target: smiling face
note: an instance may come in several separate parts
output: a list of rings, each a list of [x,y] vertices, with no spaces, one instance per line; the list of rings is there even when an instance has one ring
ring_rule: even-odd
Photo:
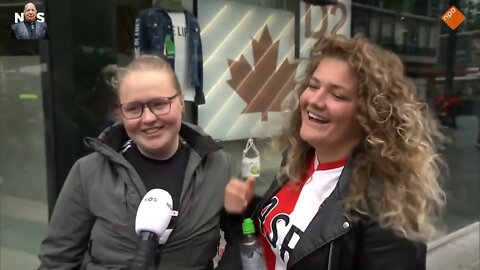
[[[33,3],[29,3],[25,5],[24,9],[24,13],[25,19],[26,21],[31,23],[35,21],[36,19],[37,11],[35,6]]]
[[[146,106],[143,110],[143,114],[138,119],[126,119],[123,115],[122,117],[125,128],[128,135],[137,145],[141,152],[152,158],[163,159],[168,159],[174,154],[178,146],[183,106],[183,97],[179,95],[171,100],[171,107],[169,112],[158,116],[154,114]],[[161,97],[171,97],[179,93],[174,85],[173,75],[165,70],[153,69],[155,70],[136,70],[128,72],[122,79],[119,86],[119,100],[121,104],[136,102],[146,103]]]
[[[348,62],[331,57],[326,57],[318,65],[311,78],[309,86],[306,88],[300,97],[300,103],[302,122],[300,132],[301,138],[316,149],[317,155],[321,162],[337,160],[347,157],[359,141],[361,137],[361,128],[357,119],[357,111],[356,107],[358,86],[357,78],[355,75]]]

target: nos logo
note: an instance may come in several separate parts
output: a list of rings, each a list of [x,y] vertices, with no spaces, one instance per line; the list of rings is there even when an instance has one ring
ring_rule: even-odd
[[[24,14],[23,12],[21,13],[15,13],[15,23],[22,22],[24,21]],[[37,21],[40,22],[45,22],[44,13],[45,12],[38,12],[37,15]]]
[[[150,198],[145,198],[144,201],[147,202],[153,202],[151,201],[156,202],[157,202],[157,198],[155,197],[148,197]]]

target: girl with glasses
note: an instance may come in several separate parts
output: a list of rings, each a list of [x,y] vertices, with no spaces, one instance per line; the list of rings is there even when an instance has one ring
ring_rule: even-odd
[[[216,255],[220,237],[220,220],[224,224],[223,200],[224,188],[231,175],[230,159],[218,143],[196,126],[181,122],[184,103],[182,92],[175,73],[165,60],[154,56],[140,56],[118,74],[118,93],[122,122],[106,130],[99,138],[87,138],[85,143],[96,152],[77,161],[71,170],[56,204],[49,226],[48,235],[41,245],[40,258],[40,269],[128,269],[136,250],[135,215],[140,202],[147,191],[157,188],[165,190],[172,196],[174,214],[158,250],[156,260],[158,269],[213,269],[213,259]]]

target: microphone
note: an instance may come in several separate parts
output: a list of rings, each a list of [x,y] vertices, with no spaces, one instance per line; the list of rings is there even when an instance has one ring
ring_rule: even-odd
[[[166,191],[162,189],[152,189],[144,196],[138,208],[135,223],[135,231],[139,236],[135,255],[129,270],[146,270],[155,265],[155,255],[159,243],[159,239],[168,227],[172,214],[172,210],[173,204],[171,195]]]

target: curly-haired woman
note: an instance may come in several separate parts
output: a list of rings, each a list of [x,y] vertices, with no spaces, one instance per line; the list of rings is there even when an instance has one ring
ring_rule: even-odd
[[[426,253],[426,241],[434,235],[433,218],[444,204],[444,195],[437,181],[441,162],[435,146],[441,136],[436,123],[426,104],[421,102],[413,84],[406,78],[401,60],[393,53],[383,49],[362,37],[348,38],[333,36],[318,41],[312,50],[310,64],[298,93],[298,99],[285,132],[279,141],[286,151],[281,172],[261,200],[253,200],[254,178],[244,182],[234,178],[226,187],[225,207],[230,213],[247,214],[248,204],[256,206],[252,216],[256,219],[265,254],[268,269],[392,270],[425,269]],[[239,255],[237,249],[229,243],[220,266],[233,270]]]

